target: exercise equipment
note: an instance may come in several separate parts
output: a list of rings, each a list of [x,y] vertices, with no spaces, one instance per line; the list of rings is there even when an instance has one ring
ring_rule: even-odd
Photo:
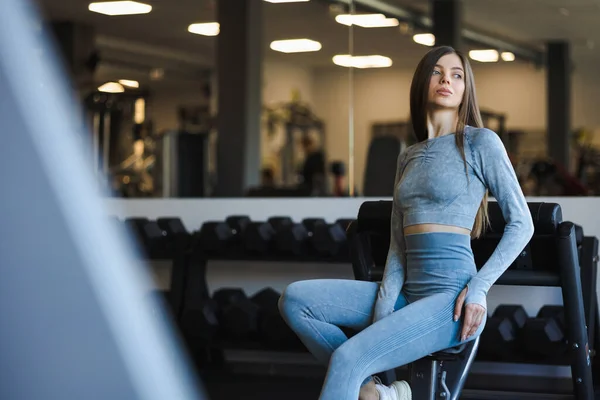
[[[213,193],[214,183],[210,173],[209,157],[210,147],[210,131],[204,131],[171,130],[162,133],[160,143],[160,155],[162,163],[162,168],[160,172],[162,177],[162,197],[170,198],[189,198],[208,197]]]
[[[180,324],[181,329],[188,342],[195,341],[200,341],[202,345],[210,345],[219,333],[219,311],[217,302],[210,299],[206,299],[200,303],[197,307],[185,309],[182,314]]]
[[[264,116],[267,127],[267,142],[270,143],[267,157],[275,170],[279,170],[280,180],[282,184],[287,186],[296,184],[297,165],[301,162],[304,156],[299,144],[305,138],[315,138],[317,147],[322,147],[325,142],[325,123],[314,112],[308,104],[301,101],[297,93],[290,102],[284,102],[268,107],[263,107]]]
[[[564,308],[561,306],[544,306],[539,311],[536,317],[528,319],[523,329],[524,345],[525,351],[532,356],[537,358],[541,358],[546,362],[551,361],[560,360],[564,357],[567,350],[565,326],[565,321]]]
[[[138,245],[139,250],[145,258],[152,259],[172,259],[177,253],[179,249],[185,249],[190,243],[191,236],[179,218],[169,217],[165,217],[155,220],[150,220],[146,218],[127,218],[124,223],[132,234]]]
[[[250,300],[242,289],[236,288],[222,288],[215,292],[212,299],[217,303],[219,309],[218,315],[221,331],[225,338],[233,342],[237,342],[256,338],[258,330],[258,319],[259,307]]]
[[[194,246],[197,246],[204,252],[211,255],[224,255],[229,251],[243,244],[243,237],[246,227],[250,224],[251,220],[248,216],[230,216],[223,222],[208,221],[204,223],[199,231],[194,234]]]
[[[280,315],[278,308],[280,293],[268,287],[261,290],[249,298],[243,290],[238,288],[223,288],[216,291],[212,299],[204,302],[211,305],[211,316],[215,315],[219,323],[219,329],[229,346],[237,347],[245,345],[252,341],[261,343],[265,348],[286,349],[293,347],[298,347],[299,342],[296,336],[289,328]]]
[[[528,203],[536,231],[529,244],[529,256],[532,262],[531,268],[520,268],[513,265],[498,280],[495,284],[508,285],[549,286],[561,287],[562,291],[569,346],[566,358],[571,368],[572,393],[577,400],[592,400],[594,396],[591,359],[594,353],[589,340],[587,322],[585,316],[588,309],[584,304],[575,225],[563,220],[560,205],[550,203]],[[477,350],[478,339],[474,339],[468,347],[438,352],[410,365],[410,379],[414,398],[425,399],[449,398],[457,399],[461,392]],[[360,208],[357,221],[352,223],[348,230],[354,275],[357,280],[380,280],[385,266],[385,246],[376,247],[378,254],[373,254],[372,242],[389,243],[389,230],[392,207],[392,201],[364,202]],[[480,238],[472,242],[473,252],[478,248],[486,249],[490,246],[486,242],[497,243],[504,230],[502,212],[497,202],[489,202],[488,211],[490,215],[491,229]],[[548,398],[548,382],[539,389],[538,398]],[[479,269],[488,259],[478,257],[476,252],[475,262]],[[586,292],[585,299],[596,302],[595,291],[593,296]],[[526,397],[531,398],[536,394],[528,393]]]
[[[251,222],[246,228],[244,236],[245,248],[247,252],[264,255],[273,251],[275,246],[275,240],[276,236],[293,225],[293,221],[288,217],[272,217],[266,222]]]
[[[319,255],[327,257],[332,257],[336,256],[345,248],[346,242],[346,231],[343,220],[342,223],[338,222],[331,224],[323,223],[315,224],[312,240],[313,246]]]
[[[293,223],[282,228],[276,238],[276,242],[277,252],[284,256],[300,256],[307,253],[309,250],[309,246],[308,241],[312,234],[308,229],[304,223]]]
[[[499,305],[494,312],[492,316],[487,319],[486,325],[481,337],[480,348],[480,352],[483,358],[498,361],[510,361],[516,358],[521,350],[519,336],[521,330],[526,323],[528,318],[526,311],[521,305]]]
[[[294,332],[290,329],[281,316],[278,307],[278,302],[281,294],[272,288],[266,287],[252,296],[251,301],[259,307],[258,322],[258,335],[259,339],[266,347],[274,349],[287,350],[291,348],[302,348],[303,346]]]
[[[406,147],[399,137],[388,135],[383,135],[372,139],[368,149],[363,188],[364,197],[384,197],[393,195],[394,180],[397,168],[397,160],[398,156]]]

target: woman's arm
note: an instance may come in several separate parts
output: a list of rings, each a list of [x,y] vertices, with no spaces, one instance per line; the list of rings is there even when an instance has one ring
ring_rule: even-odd
[[[481,129],[474,133],[473,141],[475,149],[474,153],[481,168],[480,172],[484,183],[499,205],[506,223],[504,232],[498,245],[487,261],[469,283],[465,304],[476,303],[486,308],[486,297],[489,289],[514,261],[523,250],[532,237],[534,230],[532,218],[528,206],[505,148],[497,134],[487,129]]]
[[[406,157],[406,151],[398,156],[397,168],[394,185],[394,199],[392,208],[391,223],[390,245],[388,253],[383,277],[380,286],[374,310],[374,314],[373,321],[375,322],[392,313],[397,299],[405,280],[405,269],[406,263],[403,227],[403,217],[401,212],[396,206],[395,200],[397,195],[396,188],[402,174]]]

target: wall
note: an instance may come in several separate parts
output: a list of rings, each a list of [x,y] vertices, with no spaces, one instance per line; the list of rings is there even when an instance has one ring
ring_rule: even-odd
[[[190,107],[207,106],[210,100],[205,97],[203,93],[203,86],[199,83],[190,83],[186,88],[180,87],[172,89],[165,87],[158,89],[152,91],[149,105],[149,117],[153,120],[155,132],[159,133],[168,130],[176,129],[179,127],[178,110],[180,106]]]
[[[247,215],[256,221],[265,220],[269,217],[282,215],[289,216],[296,221],[309,217],[321,217],[331,222],[339,218],[355,218],[362,201],[376,199],[351,198],[347,199],[221,199],[217,201],[208,199],[158,199],[154,200],[134,199],[129,200],[115,199],[106,199],[105,203],[108,214],[123,218],[141,216],[152,218],[164,216],[179,216],[189,230],[198,230],[204,221],[222,220],[228,215]],[[258,263],[225,263],[211,263],[207,273],[209,289],[212,291],[220,287],[232,286],[244,288],[250,295],[264,287],[270,286],[277,290],[281,290],[291,282],[302,279],[327,278],[353,279],[350,265],[339,265]],[[495,286],[489,291],[488,304],[490,312],[499,304],[516,302],[524,305],[529,315],[534,315],[540,307],[546,304],[562,304],[562,296],[559,288]],[[569,220],[582,225],[586,236],[595,236],[600,238],[600,213],[593,212],[599,203],[599,198],[531,198],[527,201],[534,202],[553,202],[561,204],[564,220]],[[163,269],[155,273],[165,279],[169,274]],[[168,286],[163,280],[161,286]]]

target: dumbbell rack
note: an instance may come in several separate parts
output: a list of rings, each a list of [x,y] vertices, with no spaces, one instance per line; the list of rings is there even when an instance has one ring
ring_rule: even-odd
[[[600,321],[598,317],[596,284],[598,256],[598,239],[594,237],[586,237],[576,238],[575,225],[569,222],[562,222],[558,228],[558,235],[554,237],[556,249],[548,253],[558,255],[559,259],[552,262],[562,267],[554,271],[534,269],[531,262],[531,253],[543,250],[536,247],[536,241],[532,240],[512,266],[496,283],[497,285],[522,286],[561,287],[565,311],[566,339],[567,350],[565,356],[536,362],[548,365],[567,365],[571,367],[572,389],[576,399],[593,399],[600,377],[600,361],[596,356],[596,349],[600,348],[599,337]],[[500,379],[487,380],[473,372],[473,378],[467,381],[470,387],[488,389],[487,385],[504,386]],[[542,391],[551,387],[568,389],[559,384],[557,378],[549,378],[544,381],[540,380],[538,390]],[[510,362],[516,363],[531,364],[529,357],[516,355]],[[530,379],[523,383],[529,391],[535,388],[536,379]],[[488,255],[479,251],[481,260],[486,259]],[[509,386],[517,384],[512,377]],[[474,242],[473,248],[475,253],[479,250]],[[479,393],[477,398],[487,398]],[[490,362],[479,358],[478,362]],[[579,251],[573,252],[574,247]],[[482,260],[477,265],[483,264]]]
[[[205,302],[210,300],[210,291],[207,285],[207,270],[211,262],[242,262],[280,263],[351,264],[346,243],[340,245],[335,253],[319,251],[319,246],[307,243],[315,236],[310,236],[301,254],[277,250],[274,240],[266,250],[259,246],[264,251],[258,251],[252,246],[248,247],[242,231],[237,233],[240,237],[231,241],[229,246],[214,246],[211,240],[208,247],[202,243],[201,229],[193,234],[192,246],[186,253],[182,262],[174,264],[179,271],[173,271],[173,284],[180,288],[176,292],[181,300],[181,305],[178,309],[178,319],[181,320],[184,310],[198,308]],[[286,348],[273,343],[267,344],[252,340],[229,340],[217,337],[206,342],[206,353],[209,357],[200,368],[213,370],[221,367],[233,372],[250,371],[255,374],[296,375],[322,377],[324,370],[306,350],[303,345],[296,347]]]

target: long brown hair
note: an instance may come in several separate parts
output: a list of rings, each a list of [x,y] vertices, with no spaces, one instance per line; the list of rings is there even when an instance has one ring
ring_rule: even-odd
[[[427,116],[429,88],[430,82],[435,66],[440,58],[449,54],[455,54],[460,58],[463,65],[465,77],[465,89],[463,99],[458,111],[458,121],[455,133],[456,144],[460,152],[467,172],[467,166],[464,145],[464,130],[466,125],[483,128],[483,124],[477,100],[472,69],[468,60],[463,54],[448,46],[440,46],[432,49],[420,61],[415,71],[411,85],[410,94],[410,111],[413,130],[418,142],[428,140]],[[488,192],[486,191],[477,213],[471,235],[472,239],[480,236],[489,224],[488,207]]]

